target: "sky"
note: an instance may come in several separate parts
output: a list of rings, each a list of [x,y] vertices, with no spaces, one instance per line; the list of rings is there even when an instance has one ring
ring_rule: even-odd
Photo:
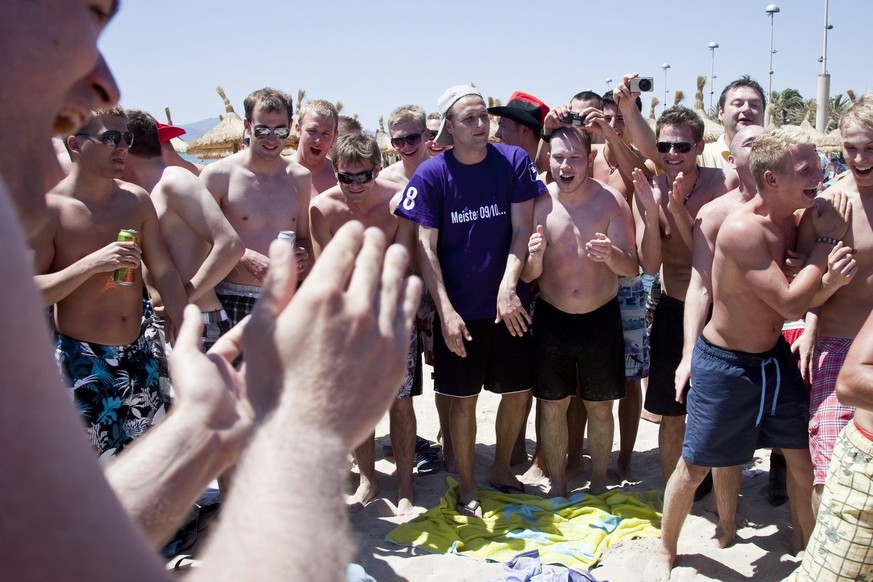
[[[678,88],[686,94],[683,104],[693,108],[697,75],[710,76],[714,53],[715,101],[724,85],[746,73],[767,89],[771,19],[765,11],[768,2],[743,0],[629,0],[599,3],[507,0],[369,1],[335,0],[326,4],[259,0],[122,0],[122,8],[99,43],[122,91],[122,106],[147,110],[164,122],[164,107],[171,107],[174,123],[182,125],[217,116],[225,111],[215,88],[221,84],[240,116],[244,97],[252,91],[270,85],[295,96],[302,88],[308,97],[343,102],[343,114],[357,114],[365,129],[376,130],[379,118],[401,104],[416,103],[433,112],[439,95],[448,87],[473,81],[485,96],[507,101],[513,90],[527,91],[554,107],[583,89],[605,92],[608,78],[618,81],[628,71],[654,78],[655,91],[643,98],[646,113],[652,94],[664,103],[665,71],[669,103]],[[816,96],[823,46],[826,0],[782,0],[773,19],[773,91],[793,87],[808,99]],[[830,0],[827,60],[832,96],[852,88],[858,95],[873,88],[871,0]],[[710,107],[710,83],[704,89],[704,105]],[[713,54],[707,46],[714,41],[720,45]]]

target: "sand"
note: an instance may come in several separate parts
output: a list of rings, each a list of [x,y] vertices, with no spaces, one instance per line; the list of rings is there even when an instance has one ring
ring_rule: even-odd
[[[681,581],[714,580],[722,581],[749,580],[780,580],[798,567],[801,558],[791,554],[791,530],[788,504],[774,508],[767,502],[766,489],[768,481],[769,451],[761,449],[745,468],[737,518],[744,521],[732,546],[720,550],[712,539],[717,521],[716,514],[707,511],[712,495],[695,504],[683,529],[672,579]],[[381,445],[389,442],[387,416],[377,427],[376,466],[381,496],[351,517],[352,530],[359,543],[358,562],[379,582],[395,580],[454,582],[502,579],[502,565],[454,555],[437,555],[387,542],[385,537],[396,525],[410,520],[414,516],[394,517],[393,512],[396,495],[393,460],[385,458]],[[599,580],[638,581],[647,561],[660,541],[654,538],[618,544],[607,551],[592,572]],[[633,460],[633,471],[639,483],[624,486],[628,490],[664,489],[658,461],[657,441],[658,425],[642,419]],[[475,466],[478,483],[485,486],[494,450],[494,422],[499,398],[483,391],[477,407],[478,431]],[[438,423],[434,406],[430,368],[426,366],[424,395],[414,398],[419,435],[431,440],[437,439]],[[445,470],[431,475],[415,476],[416,512],[420,513],[436,505],[447,488]],[[614,471],[618,448],[617,420],[610,472],[611,486],[619,484]],[[586,487],[590,464],[586,458],[586,473],[570,482],[570,489],[577,490]],[[527,449],[532,454],[534,447],[533,413],[527,427]],[[545,495],[548,490],[547,481],[529,484],[528,492]],[[352,493],[358,482],[355,471],[350,477],[347,492]],[[512,467],[518,475],[524,474],[527,465]]]

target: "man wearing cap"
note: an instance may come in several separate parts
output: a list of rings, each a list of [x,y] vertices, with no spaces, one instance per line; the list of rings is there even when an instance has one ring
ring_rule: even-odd
[[[176,150],[171,140],[187,133],[183,128],[172,125],[161,123],[155,120],[157,128],[159,142],[161,147],[161,155],[164,161],[167,166],[176,166],[184,168],[198,176],[206,166],[194,163],[184,159],[180,155]]]
[[[437,101],[442,120],[436,141],[454,146],[452,150],[422,163],[404,191],[395,213],[419,224],[419,263],[424,279],[436,303],[438,317],[435,326],[435,392],[451,397],[450,427],[441,426],[443,432],[451,435],[460,481],[458,511],[465,515],[482,517],[472,468],[476,429],[475,408],[482,386],[502,396],[496,422],[497,444],[489,484],[504,492],[523,491],[523,486],[509,468],[510,455],[523,421],[533,381],[533,364],[527,305],[531,298],[529,288],[518,284],[531,230],[533,199],[546,192],[528,155],[519,148],[503,144],[489,144],[489,115],[481,95],[473,86],[458,86],[448,89]]]
[[[496,137],[503,143],[520,147],[524,150],[532,160],[536,159],[543,121],[549,111],[549,107],[539,99],[527,93],[516,91],[511,95],[509,100],[505,106],[488,107],[488,113],[499,117],[498,126]]]

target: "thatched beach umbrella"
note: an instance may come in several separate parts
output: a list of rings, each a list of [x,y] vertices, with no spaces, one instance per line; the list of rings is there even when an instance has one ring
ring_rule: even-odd
[[[828,155],[842,152],[842,137],[839,129],[835,129],[820,138],[815,142],[817,150]]]
[[[221,85],[216,90],[221,97],[225,105],[226,114],[222,117],[221,122],[210,130],[199,139],[189,144],[187,153],[203,158],[221,158],[241,150],[244,131],[244,122],[235,112]]]
[[[185,141],[178,137],[174,137],[169,141],[177,153],[186,153],[188,148],[189,143]],[[172,119],[170,109],[169,107],[165,107],[165,115],[167,119],[167,123],[170,125],[174,125]]]
[[[390,137],[384,129],[384,119],[381,115],[378,121],[378,127],[375,133],[375,138],[383,159],[383,167],[386,167],[399,159],[399,155],[393,146],[392,146]]]

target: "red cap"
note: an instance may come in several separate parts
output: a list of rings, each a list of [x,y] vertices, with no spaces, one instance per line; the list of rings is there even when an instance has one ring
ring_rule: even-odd
[[[185,129],[175,126],[156,122],[158,133],[160,143],[164,143],[169,141],[186,133]]]

